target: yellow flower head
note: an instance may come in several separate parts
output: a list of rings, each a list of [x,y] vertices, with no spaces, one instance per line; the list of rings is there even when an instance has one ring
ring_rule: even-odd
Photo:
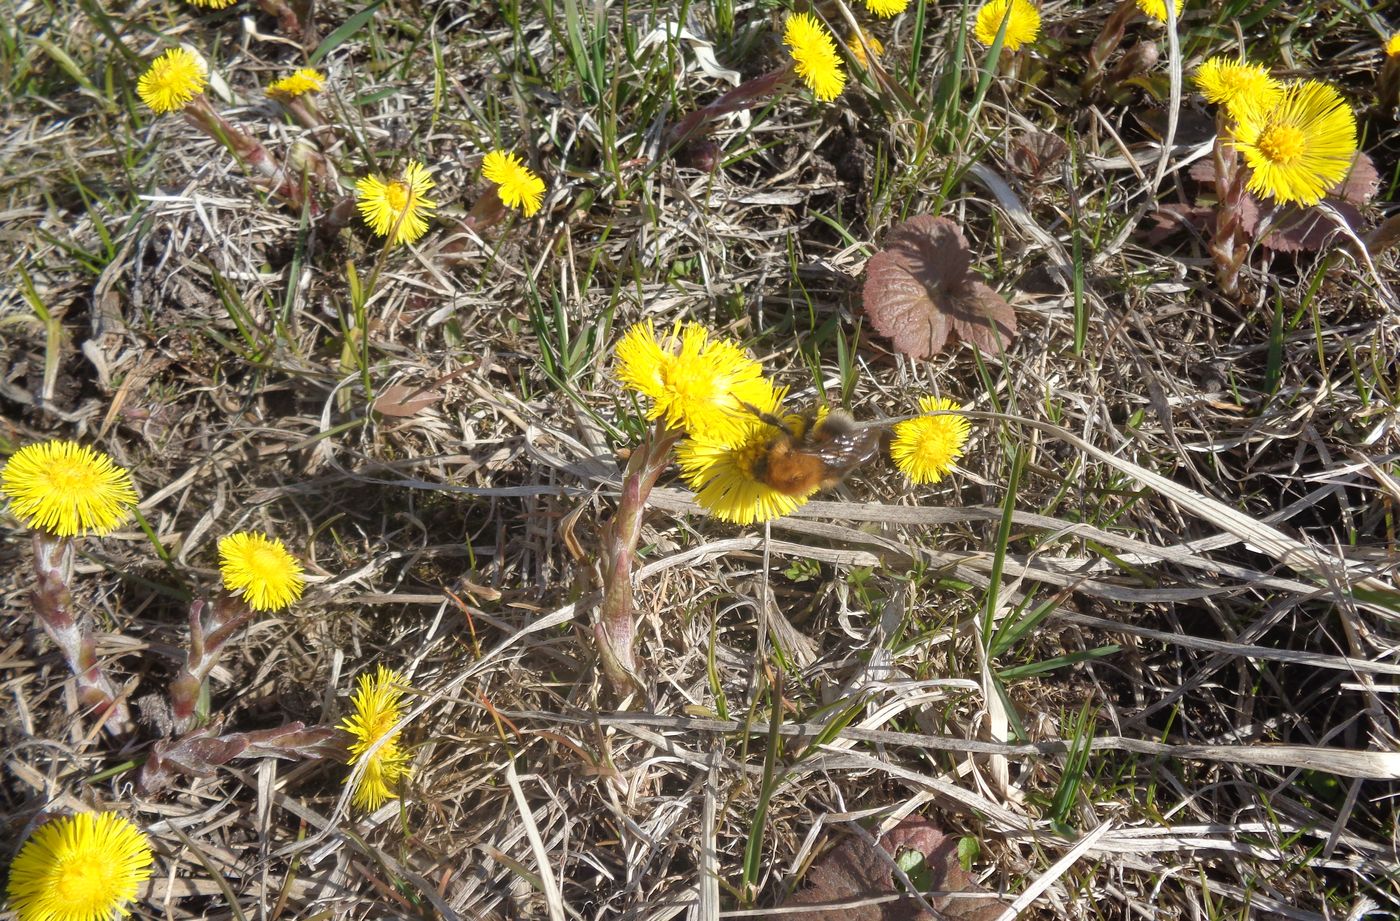
[[[825,26],[810,13],[798,13],[787,16],[783,40],[794,62],[794,70],[820,101],[833,101],[842,91],[846,79],[833,38]]]
[[[875,36],[865,29],[859,29],[850,34],[847,44],[855,61],[863,68],[868,68],[869,64],[862,39],[876,58],[882,57],[884,52],[884,46]]]
[[[1003,20],[1007,20],[1003,48],[1014,52],[1024,44],[1033,43],[1037,37],[1041,26],[1041,17],[1038,8],[1028,0],[989,0],[978,9],[974,25],[974,35],[978,41],[987,46],[992,45],[1001,27]]]
[[[865,0],[866,9],[874,15],[887,18],[897,15],[905,10],[910,0]]]
[[[684,429],[689,435],[721,444],[733,444],[745,435],[754,417],[748,406],[763,406],[772,400],[773,386],[763,377],[761,366],[731,340],[710,340],[708,331],[698,323],[676,323],[670,334],[659,340],[651,321],[632,327],[617,347],[617,375],[624,386],[653,400],[648,418],[664,418],[669,427]]]
[[[757,479],[754,472],[756,462],[765,455],[769,445],[782,432],[751,412],[738,439],[729,444],[701,438],[688,438],[677,447],[677,462],[686,481],[695,490],[698,503],[710,513],[722,520],[742,525],[765,522],[788,514],[805,503],[817,486],[802,495],[790,495],[774,489]],[[776,389],[765,403],[755,404],[755,408],[782,418],[781,401],[784,393]],[[799,416],[788,416],[783,419],[794,431],[800,432],[805,421]]]
[[[324,87],[326,77],[315,69],[303,68],[297,70],[288,76],[273,82],[266,89],[267,95],[285,98],[294,98],[309,93],[319,93]]]
[[[190,4],[198,7],[218,10],[226,8],[237,2],[237,0],[188,0]]]
[[[955,414],[923,415],[894,425],[890,453],[895,465],[916,484],[936,483],[948,473],[963,453],[970,433],[970,424],[965,416]],[[925,413],[938,413],[960,409],[956,402],[947,398],[925,397],[920,400],[920,410]]]
[[[1356,121],[1353,111],[1333,86],[1314,80],[1287,84],[1270,105],[1241,112],[1233,129],[1232,144],[1241,152],[1252,173],[1247,187],[1253,193],[1270,196],[1282,203],[1296,202],[1307,207],[1315,204],[1350,172],[1357,149]]]
[[[541,207],[545,186],[544,182],[523,163],[518,156],[501,150],[496,150],[487,154],[482,163],[482,172],[485,179],[497,185],[499,198],[507,206],[521,210],[526,218],[533,216]]]
[[[1232,116],[1237,117],[1245,110],[1267,108],[1273,104],[1282,89],[1281,83],[1272,77],[1265,66],[1241,60],[1230,60],[1220,55],[1207,60],[1197,69],[1195,80],[1205,99],[1212,104],[1223,105]]]
[[[0,474],[0,492],[11,499],[11,512],[28,527],[64,537],[90,533],[98,535],[108,534],[124,522],[138,501],[129,472],[115,464],[108,455],[70,441],[54,440],[26,446],[13,454]]]
[[[1158,21],[1167,22],[1167,12],[1165,0],[1135,0],[1139,10],[1149,17]],[[1176,16],[1179,21],[1184,5],[1184,0],[1175,0],[1174,7]]]
[[[1395,31],[1386,41],[1383,46],[1385,53],[1391,57],[1400,57],[1400,31]]]
[[[300,564],[289,552],[280,540],[252,532],[239,532],[219,539],[220,570],[224,587],[231,593],[239,594],[254,611],[271,611],[286,607],[300,598],[304,588],[303,570]]]
[[[142,101],[157,114],[163,114],[183,109],[197,96],[202,93],[207,83],[207,75],[204,63],[198,56],[185,48],[171,48],[155,59],[138,81],[137,92]]]
[[[391,237],[394,245],[414,242],[427,232],[429,225],[427,219],[436,210],[436,203],[424,196],[435,186],[430,173],[422,163],[412,161],[405,166],[402,176],[397,179],[385,179],[372,175],[361,178],[356,184],[359,211],[374,233],[382,237]]]
[[[401,780],[410,774],[409,754],[398,745],[399,732],[391,730],[402,717],[402,675],[381,665],[374,676],[362,675],[357,679],[357,690],[352,699],[353,713],[339,725],[357,740],[348,748],[351,755],[350,765],[354,767],[365,761],[364,768],[352,797],[354,805],[366,811],[374,811],[388,799],[398,796],[395,789]],[[369,752],[381,739],[385,740],[373,752]]]
[[[17,921],[109,921],[129,915],[127,905],[138,897],[141,883],[151,877],[152,851],[145,835],[130,821],[115,813],[81,813],[50,820],[38,828],[20,850],[9,870],[8,901]]]

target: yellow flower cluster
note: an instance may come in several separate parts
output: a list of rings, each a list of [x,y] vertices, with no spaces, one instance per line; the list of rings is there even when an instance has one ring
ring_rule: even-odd
[[[846,78],[832,35],[812,13],[796,13],[786,18],[783,42],[789,49],[794,71],[820,101],[833,101],[843,90]]]
[[[320,92],[324,88],[326,77],[315,69],[307,68],[302,68],[295,71],[290,75],[273,82],[268,86],[266,91],[269,96],[289,99],[312,93]]]
[[[381,665],[373,676],[361,674],[357,683],[357,690],[352,699],[352,712],[339,726],[356,739],[350,746],[351,766],[357,768],[363,765],[352,795],[354,805],[367,811],[374,811],[388,799],[397,796],[397,787],[410,773],[410,755],[399,746],[397,725],[403,715],[402,699],[404,695],[403,678],[399,673]]]
[[[220,571],[225,589],[240,596],[254,611],[273,611],[286,607],[299,599],[304,588],[303,569],[280,540],[252,532],[240,532],[226,536],[219,541]]]
[[[1222,106],[1230,118],[1228,141],[1239,151],[1251,172],[1247,188],[1252,193],[1271,197],[1279,202],[1310,206],[1316,204],[1350,172],[1358,149],[1356,119],[1353,110],[1333,86],[1316,80],[1279,83],[1263,66],[1243,60],[1233,61],[1217,57],[1207,61],[1198,69],[1195,83],[1209,102]]]
[[[79,814],[51,819],[39,827],[26,841],[9,868],[8,901],[17,921],[107,921],[129,915],[128,905],[138,897],[141,883],[149,878],[154,855],[146,837],[132,822],[113,812]]]
[[[192,52],[184,48],[172,48],[157,57],[138,81],[137,92],[142,101],[155,113],[162,114],[181,110],[202,93],[207,83],[207,72],[204,62]]]
[[[648,416],[687,436],[677,447],[677,461],[685,481],[696,491],[698,504],[717,517],[740,525],[766,521],[792,512],[832,480],[818,451],[808,450],[801,438],[809,425],[825,426],[824,417],[809,419],[784,412],[785,390],[773,386],[764,376],[760,364],[747,356],[737,342],[713,338],[708,330],[696,323],[676,323],[668,334],[659,336],[650,321],[633,327],[618,345],[616,375],[625,387],[651,400]],[[970,425],[950,400],[925,400],[921,405],[924,415],[895,425],[892,459],[915,483],[935,482],[948,472],[965,447]]]
[[[1006,28],[1003,40],[1003,48],[1014,52],[1024,45],[1034,42],[1038,36],[1041,26],[1041,16],[1038,8],[1028,0],[989,0],[977,10],[973,31],[974,36],[981,44],[989,46],[993,44],[1005,20]]]
[[[365,176],[356,182],[358,207],[364,219],[376,235],[390,239],[391,244],[395,245],[414,242],[429,230],[428,219],[436,210],[436,203],[425,196],[435,186],[430,173],[422,163],[414,161],[407,164],[399,178],[389,179],[374,175]]]
[[[488,181],[496,185],[499,197],[506,206],[520,210],[527,218],[533,216],[541,207],[545,186],[544,182],[522,162],[518,156],[502,150],[494,150],[485,157],[482,164],[482,175]]]
[[[109,534],[125,521],[136,506],[137,497],[129,472],[115,464],[108,455],[70,441],[55,440],[26,446],[13,454],[0,474],[0,493],[11,500],[11,511],[25,526],[61,537]]]

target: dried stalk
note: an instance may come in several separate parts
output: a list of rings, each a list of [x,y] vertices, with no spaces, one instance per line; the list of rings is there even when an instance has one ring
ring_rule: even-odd
[[[111,732],[119,731],[130,721],[128,708],[102,670],[97,658],[95,641],[90,620],[81,612],[74,612],[69,586],[73,563],[73,544],[71,538],[57,536],[36,529],[33,533],[33,554],[38,583],[32,597],[34,610],[39,622],[61,653],[75,677],[80,705],[87,710],[97,714]]]
[[[1104,77],[1104,69],[1108,60],[1121,43],[1124,37],[1127,25],[1138,11],[1135,0],[1123,0],[1107,19],[1099,36],[1089,50],[1086,71],[1081,81],[1082,96],[1091,96],[1098,88]]]
[[[651,489],[670,461],[671,450],[683,433],[658,422],[644,443],[633,452],[625,472],[618,510],[603,532],[603,573],[604,593],[593,632],[603,671],[614,692],[621,698],[640,686],[634,652],[635,632],[635,604],[632,576],[636,550]]]

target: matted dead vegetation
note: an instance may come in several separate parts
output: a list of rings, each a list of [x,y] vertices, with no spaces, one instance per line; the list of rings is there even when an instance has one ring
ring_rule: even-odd
[[[1385,22],[1349,7],[1188,4],[1173,36],[1139,17],[1097,83],[1076,70],[1115,7],[1046,3],[1041,44],[998,69],[959,24],[975,10],[922,3],[875,25],[885,51],[877,75],[847,63],[845,92],[826,105],[798,86],[715,114],[701,145],[669,151],[670,127],[735,86],[783,64],[779,7],[706,4],[318,4],[303,35],[249,3],[219,12],[162,0],[105,11],[87,0],[18,1],[0,24],[5,289],[0,290],[0,430],[6,452],[54,436],[96,445],[134,474],[141,518],[79,548],[74,600],[97,619],[99,656],[138,714],[118,733],[82,716],[65,664],[34,626],[28,533],[4,519],[2,864],[48,814],[118,809],[147,832],[157,857],[134,914],[170,918],[859,918],[855,908],[778,907],[824,871],[813,867],[851,841],[875,842],[911,815],[949,836],[942,871],[962,865],[986,894],[937,902],[952,917],[1378,918],[1398,911],[1396,479],[1400,325],[1386,208],[1396,193],[1396,113],[1375,99]],[[974,436],[954,475],[918,488],[880,462],[770,524],[736,528],[707,516],[673,471],[652,492],[635,575],[641,689],[620,698],[601,679],[589,628],[600,598],[600,531],[617,507],[624,458],[647,431],[641,403],[617,384],[612,351],[623,330],[692,319],[744,343],[799,405],[844,405],[861,421],[901,417],[932,392],[966,404]],[[1355,102],[1380,191],[1319,253],[1251,248],[1237,299],[1221,296],[1200,228],[1162,219],[1157,204],[1196,204],[1191,165],[1209,155],[1212,127],[1188,80],[1199,60],[1241,47],[1283,72],[1333,81]],[[404,676],[412,780],[373,814],[353,808],[341,760],[239,759],[151,794],[135,789],[136,771],[162,732],[143,716],[183,661],[190,600],[217,590],[217,539],[240,529],[275,534],[303,561],[310,585],[297,605],[255,618],[211,676],[211,714],[226,732],[341,721],[356,677],[385,664]],[[910,361],[871,331],[860,303],[864,265],[893,225],[917,214],[950,217],[967,237],[975,273],[1014,306],[1017,337],[999,354],[959,345]],[[215,106],[280,158],[315,139],[335,172],[315,214],[290,208],[203,130],[139,105],[135,81],[157,52],[183,42],[209,60]],[[438,212],[423,238],[393,249],[333,207],[361,175],[414,161],[431,169]],[[518,153],[548,186],[539,213],[482,219],[481,157],[498,148]],[[261,92],[320,48],[327,130],[304,128]],[[843,43],[863,7],[819,6]],[[932,917],[905,899],[884,917]]]

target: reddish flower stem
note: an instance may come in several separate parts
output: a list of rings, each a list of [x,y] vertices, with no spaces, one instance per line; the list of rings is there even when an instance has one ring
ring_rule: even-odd
[[[206,96],[200,94],[182,110],[188,120],[224,145],[244,166],[255,174],[255,182],[269,191],[273,196],[282,198],[294,209],[299,211],[308,205],[313,216],[320,210],[309,196],[298,177],[288,172],[260,142],[221,116],[213,107]]]
[[[33,554],[38,583],[32,597],[35,613],[40,624],[63,656],[76,680],[79,702],[87,710],[97,713],[111,731],[119,731],[129,720],[129,711],[100,667],[90,621],[80,612],[74,612],[69,586],[73,563],[73,544],[71,539],[36,530],[33,534]]]
[[[1238,153],[1226,140],[1227,128],[1222,113],[1217,129],[1217,134],[1212,153],[1214,160],[1217,200],[1216,221],[1209,247],[1215,266],[1220,292],[1231,299],[1238,299],[1240,292],[1240,276],[1248,251],[1242,221],[1242,211],[1246,188],[1246,172],[1240,163]]]
[[[224,593],[210,605],[200,599],[193,602],[189,611],[190,643],[184,665],[170,686],[169,693],[175,733],[182,734],[200,722],[199,703],[209,674],[217,663],[223,647],[255,614],[242,598]]]
[[[658,422],[645,441],[632,454],[625,473],[617,512],[603,531],[603,569],[604,595],[593,631],[603,671],[614,692],[620,697],[639,687],[634,651],[636,625],[634,591],[632,576],[634,561],[650,491],[670,460],[671,449],[683,434]]]

